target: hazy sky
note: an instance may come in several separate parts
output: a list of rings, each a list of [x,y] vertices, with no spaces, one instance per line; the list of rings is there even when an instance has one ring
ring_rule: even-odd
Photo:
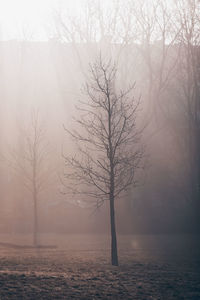
[[[22,38],[36,40],[43,40],[47,39],[46,33],[52,21],[53,17],[53,13],[56,9],[60,7],[64,7],[68,9],[69,14],[78,14],[82,5],[85,0],[19,0],[0,0],[0,39],[6,40],[9,39],[20,39]]]
[[[35,40],[48,40],[50,36],[54,36],[52,29],[54,28],[54,20],[55,12],[59,10],[60,11],[65,13],[68,15],[79,17],[83,11],[87,2],[92,3],[96,0],[30,0],[0,0],[0,40],[18,39]],[[101,6],[105,9],[111,6],[114,2],[110,0],[100,0],[99,2]],[[153,6],[154,0],[146,0],[145,2],[147,6],[147,11],[150,12]],[[166,6],[172,6],[171,0],[168,0]],[[122,7],[126,5],[126,0],[121,1]],[[140,0],[135,2],[140,4]],[[95,1],[98,3],[98,0]]]

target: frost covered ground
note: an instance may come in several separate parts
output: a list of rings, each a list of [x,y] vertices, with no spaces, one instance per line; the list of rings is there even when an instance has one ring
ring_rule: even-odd
[[[57,248],[50,247],[48,248],[34,249],[22,245],[30,245],[30,236],[20,235],[9,236],[0,234],[0,299],[96,299],[200,299],[200,257],[199,236],[159,236],[119,236],[119,267],[111,267],[110,262],[109,237],[101,235],[91,236],[87,235],[43,235],[39,237],[42,245],[56,245]],[[19,245],[15,247],[10,244]]]

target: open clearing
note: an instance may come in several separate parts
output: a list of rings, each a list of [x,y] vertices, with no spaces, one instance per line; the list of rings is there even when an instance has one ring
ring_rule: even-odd
[[[109,237],[101,235],[46,235],[40,235],[41,244],[58,246],[54,247],[34,249],[30,247],[30,237],[25,235],[0,235],[0,299],[115,299],[200,299],[200,259],[199,236],[159,236],[119,236],[119,255],[120,267],[112,267],[110,264]],[[12,247],[11,243],[22,247]],[[28,247],[22,245],[29,245]]]

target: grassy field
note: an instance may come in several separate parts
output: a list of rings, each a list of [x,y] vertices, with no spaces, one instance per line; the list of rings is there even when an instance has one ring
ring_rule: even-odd
[[[199,236],[119,236],[119,267],[111,267],[110,262],[109,237],[102,235],[46,235],[40,235],[40,244],[47,246],[57,246],[37,249],[31,247],[31,236],[25,235],[0,235],[0,299],[97,299],[200,299],[200,275]]]

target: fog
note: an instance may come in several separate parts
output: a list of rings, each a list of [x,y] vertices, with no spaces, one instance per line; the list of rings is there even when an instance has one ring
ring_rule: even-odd
[[[72,131],[75,125],[73,117],[79,117],[81,112],[75,108],[80,105],[79,101],[87,98],[83,88],[90,78],[89,64],[93,64],[101,56],[106,62],[110,59],[117,64],[117,88],[124,90],[135,82],[133,93],[136,98],[142,97],[137,119],[138,128],[143,128],[141,141],[145,149],[142,168],[135,174],[138,184],[130,186],[126,194],[122,194],[115,202],[117,232],[122,234],[133,233],[182,233],[199,231],[199,218],[196,214],[199,203],[199,109],[199,34],[199,20],[195,19],[199,11],[198,4],[188,10],[187,1],[179,1],[175,7],[161,1],[155,2],[155,11],[147,0],[143,6],[135,5],[130,1],[110,1],[108,5],[88,1],[79,8],[71,7],[71,16],[63,3],[48,7],[48,17],[44,18],[44,9],[40,13],[45,24],[34,26],[31,20],[19,24],[19,31],[11,23],[2,25],[0,48],[0,218],[0,233],[31,233],[33,229],[34,210],[30,184],[27,173],[31,173],[30,165],[24,161],[27,143],[31,135],[33,115],[37,112],[39,122],[44,130],[41,144],[44,149],[40,175],[45,181],[38,195],[38,233],[110,233],[109,201],[105,201],[101,207],[87,207],[80,195],[71,196],[66,188],[67,179],[64,175],[66,171],[64,156],[70,155],[76,149],[66,129]],[[184,26],[181,18],[189,18]],[[190,21],[192,16],[195,21],[194,28]],[[7,15],[9,20],[9,11],[6,7]]]

